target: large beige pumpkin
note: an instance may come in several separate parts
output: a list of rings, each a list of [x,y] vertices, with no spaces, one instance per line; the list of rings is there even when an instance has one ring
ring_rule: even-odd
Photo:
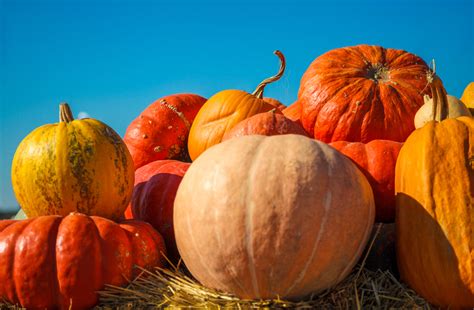
[[[324,290],[338,283],[348,275],[361,254],[373,225],[375,211],[372,191],[367,180],[350,160],[326,144],[298,135],[277,136],[250,136],[238,137],[211,147],[193,162],[181,183],[175,200],[174,211],[175,235],[179,251],[190,272],[204,285],[232,293],[242,298],[268,298],[275,297],[296,298]]]

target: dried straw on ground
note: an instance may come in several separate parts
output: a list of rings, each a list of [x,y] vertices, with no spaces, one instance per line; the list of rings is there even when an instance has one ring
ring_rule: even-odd
[[[433,307],[406,286],[398,281],[389,271],[370,271],[364,267],[366,258],[377,236],[381,226],[379,226],[368,248],[367,253],[361,264],[356,267],[351,275],[334,288],[300,301],[270,300],[242,300],[228,294],[204,287],[183,272],[181,268],[165,269],[157,268],[152,271],[142,270],[141,274],[125,288],[121,287],[108,286],[100,293],[100,303],[97,309],[150,309],[155,308],[216,309],[259,309],[263,308],[282,309],[402,309],[432,309]],[[21,309],[12,305],[0,304],[0,309]]]
[[[368,248],[367,253],[362,263],[355,268],[352,274],[336,287],[298,302],[278,299],[272,300],[242,300],[228,294],[204,287],[181,271],[179,267],[172,270],[157,268],[153,271],[142,270],[142,274],[125,288],[108,286],[104,291],[100,292],[101,300],[100,308],[106,309],[157,308],[220,309],[258,309],[262,308],[283,309],[380,309],[398,308],[409,309],[432,309],[430,305],[405,285],[401,283],[388,271],[371,271],[365,268],[365,259],[381,228],[380,224]]]

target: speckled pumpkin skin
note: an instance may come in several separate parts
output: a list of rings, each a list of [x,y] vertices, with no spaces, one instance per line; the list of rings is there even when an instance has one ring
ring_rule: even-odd
[[[195,117],[199,110],[206,101],[206,99],[198,95],[192,94],[175,94],[158,99],[146,108],[128,127],[124,137],[124,140],[131,153],[136,169],[156,160],[175,159],[185,161],[190,159],[186,148],[189,131]]]
[[[268,136],[290,134],[297,134],[307,136],[307,134],[301,125],[285,117],[279,110],[276,109],[268,112],[259,113],[240,122],[224,135],[222,141],[228,140],[232,138],[247,135],[264,135]]]
[[[263,97],[262,99],[266,102],[270,104],[276,108],[281,111],[285,109],[286,107],[285,105],[278,100],[270,97]]]
[[[44,215],[65,215],[75,211],[89,215],[96,215],[116,220],[121,217],[131,197],[134,183],[134,170],[132,158],[120,136],[111,128],[105,124],[95,119],[82,119],[69,122],[62,121],[56,124],[50,124],[39,127],[29,134],[19,145],[14,156],[11,173],[13,189],[20,205],[29,218]]]
[[[125,284],[137,274],[138,270],[133,269],[134,264],[144,268],[163,266],[163,255],[159,252],[165,252],[164,242],[159,234],[147,223],[133,220],[125,221],[119,224],[100,217],[90,217],[76,212],[65,217],[57,216],[44,216],[21,221],[11,220],[0,220],[0,298],[29,309],[71,309],[87,309],[93,307],[98,301],[97,291],[103,288],[105,283],[120,286]]]

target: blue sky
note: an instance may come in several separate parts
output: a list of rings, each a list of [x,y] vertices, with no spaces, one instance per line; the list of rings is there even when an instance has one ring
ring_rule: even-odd
[[[16,202],[11,188],[10,175],[11,161],[18,143],[33,129],[44,124],[57,122],[58,104],[62,101],[68,101],[76,114],[84,111],[108,124],[123,136],[127,126],[149,103],[162,96],[179,92],[193,92],[208,97],[220,90],[234,88],[252,91],[262,79],[277,72],[278,62],[272,51],[279,48],[287,57],[287,71],[281,81],[267,87],[265,95],[277,98],[287,105],[296,99],[301,76],[312,60],[330,49],[364,43],[402,49],[415,53],[427,61],[436,58],[437,70],[450,94],[460,96],[465,86],[474,79],[474,1],[392,1],[385,3],[378,1],[307,1],[226,2],[222,1],[188,3],[181,1],[26,1],[0,0],[0,209],[15,208]]]

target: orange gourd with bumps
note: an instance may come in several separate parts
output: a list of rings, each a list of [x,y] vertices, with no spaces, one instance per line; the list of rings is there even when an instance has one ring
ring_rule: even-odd
[[[175,94],[158,99],[145,109],[128,127],[124,137],[124,140],[131,153],[134,162],[135,170],[153,161],[167,159],[188,160],[189,156],[186,147],[188,135],[195,116],[206,100],[206,99],[198,95],[192,94]]]

